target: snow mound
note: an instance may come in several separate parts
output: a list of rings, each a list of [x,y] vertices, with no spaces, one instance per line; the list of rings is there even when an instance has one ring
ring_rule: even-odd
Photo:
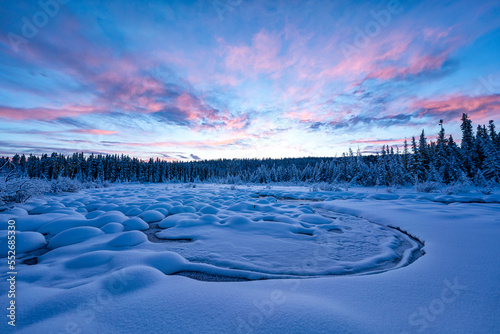
[[[15,250],[16,254],[20,254],[32,251],[42,247],[46,245],[46,241],[45,237],[41,234],[37,232],[24,232],[16,231],[15,236]],[[7,257],[9,249],[8,246],[8,232],[3,229],[0,233],[0,257]]]
[[[149,226],[145,221],[140,218],[136,217],[125,220],[121,224],[125,227],[125,231],[136,230],[146,230],[150,227]]]
[[[150,223],[160,221],[165,218],[164,214],[156,210],[148,210],[143,212],[138,216],[141,218],[147,223]]]
[[[212,206],[208,205],[203,207],[198,211],[204,214],[214,214],[214,215],[218,213],[219,211],[218,209]]]
[[[130,210],[126,211],[125,215],[128,216],[137,216],[139,215],[144,211],[139,208],[135,207],[136,208],[131,208]]]
[[[99,207],[98,210],[107,212],[110,211],[114,210],[119,207],[117,204],[106,204],[104,205]]]
[[[157,204],[153,204],[147,207],[147,210],[162,209],[166,209],[167,211],[172,209],[172,205],[171,205],[167,203],[155,203]]]
[[[55,207],[50,205],[43,205],[34,208],[31,210],[29,212],[30,215],[35,215],[44,214],[60,208],[65,206],[59,206]]]
[[[95,267],[106,264],[112,260],[113,256],[112,252],[106,251],[97,251],[79,256],[65,262],[65,267],[69,269],[81,269]]]
[[[60,213],[48,213],[41,215],[22,215],[15,218],[14,219],[16,223],[16,231],[36,231],[42,226],[54,220],[68,216]],[[0,220],[0,229],[7,229],[8,223],[8,219]],[[13,216],[7,216],[9,219]]]
[[[100,282],[101,288],[109,292],[113,295],[119,295],[126,294],[150,287],[162,281],[165,277],[162,272],[152,267],[136,265],[137,266],[132,266],[122,269],[104,277]]]
[[[124,230],[124,225],[123,225],[119,223],[109,223],[100,228],[102,231],[107,234],[111,234],[121,232]]]
[[[234,226],[241,225],[252,224],[252,222],[249,218],[242,216],[232,216],[228,218],[221,221],[220,224]]]
[[[85,241],[96,236],[104,234],[104,232],[97,228],[93,227],[85,226],[80,227],[76,227],[65,230],[59,233],[52,238],[49,243],[49,248],[53,249],[61,247],[78,243]]]
[[[87,219],[92,219],[96,218],[105,213],[105,211],[100,210],[96,210],[86,214],[85,217]]]
[[[190,219],[197,219],[200,217],[199,216],[193,213],[182,213],[170,216],[169,216],[162,220],[158,225],[161,228],[169,228],[175,226],[180,222],[183,220]]]
[[[175,215],[175,214],[184,213],[192,213],[196,212],[195,208],[191,206],[178,205],[173,207],[169,210],[170,214]]]
[[[157,211],[163,214],[164,216],[165,217],[169,215],[169,211],[167,209],[163,208],[156,208],[155,211]]]
[[[129,231],[131,232],[126,232],[116,237],[107,243],[111,246],[116,247],[128,247],[135,246],[142,243],[147,241],[147,238],[145,234],[141,232],[137,231]]]
[[[163,273],[168,275],[173,274],[187,268],[188,261],[184,258],[178,254],[173,252],[162,252],[154,254],[147,259],[147,263],[153,267],[159,270]]]
[[[114,222],[120,223],[129,218],[120,212],[115,211],[111,211],[101,215],[98,217],[93,219],[89,219],[73,218],[74,217],[66,218],[66,217],[52,221],[44,225],[38,229],[38,232],[45,234],[49,234],[54,235],[59,233],[65,230],[76,227],[88,226],[100,228],[106,224]]]

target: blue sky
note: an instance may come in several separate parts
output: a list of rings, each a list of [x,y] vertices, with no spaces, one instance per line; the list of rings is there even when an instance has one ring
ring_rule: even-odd
[[[466,111],[476,124],[497,120],[500,113],[500,5],[497,1],[250,1],[240,0],[170,1],[111,1],[43,0],[39,1],[3,1],[0,26],[0,154],[69,152],[123,153],[144,158],[183,159],[324,156],[338,155],[350,148],[368,153],[380,149],[381,145],[402,145],[403,139],[419,134],[424,127],[431,138],[439,131],[438,121],[443,118],[447,132],[459,137],[459,117]]]

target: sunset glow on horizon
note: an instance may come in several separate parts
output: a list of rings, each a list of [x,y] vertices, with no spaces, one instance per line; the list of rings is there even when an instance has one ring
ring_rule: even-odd
[[[443,119],[446,132],[460,139],[460,114],[468,113],[475,125],[500,120],[500,5],[497,1],[277,1],[213,0],[191,1],[105,1],[55,0],[25,1],[2,1],[2,19],[0,23],[0,155],[85,152],[92,153],[128,154],[134,157],[189,160],[227,158],[271,158],[339,155],[351,148],[366,153],[376,152],[384,145],[401,146],[404,139],[419,135],[423,128],[431,139],[439,130],[439,120]]]

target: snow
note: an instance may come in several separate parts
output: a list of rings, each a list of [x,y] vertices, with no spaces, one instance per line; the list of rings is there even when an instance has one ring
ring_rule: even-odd
[[[156,210],[147,210],[139,215],[139,217],[143,219],[146,223],[156,222],[161,220],[166,217],[165,216],[164,214]]]
[[[143,211],[139,208],[135,207],[137,208],[133,208],[129,210],[125,213],[128,216],[136,216],[140,215]]]
[[[192,213],[196,212],[195,208],[190,206],[189,206],[178,205],[171,208],[170,211],[171,214],[186,213]]]
[[[48,248],[53,249],[82,242],[91,238],[105,233],[98,228],[87,226],[82,226],[80,227],[76,227],[65,230],[59,233],[52,238],[49,243]]]
[[[312,191],[303,187],[274,186],[271,190],[257,185],[235,189],[214,185],[199,185],[195,188],[155,185],[124,184],[102,189],[87,189],[77,193],[55,195],[30,201],[0,215],[0,246],[6,250],[7,220],[15,219],[17,232],[17,333],[135,333],[139,332],[288,333],[500,333],[500,288],[500,268],[497,255],[500,251],[500,195],[472,193],[456,195],[422,194],[403,188],[389,194],[382,189],[352,188],[348,191]],[[0,254],[1,301],[7,301],[7,261],[5,252]],[[22,260],[38,256],[36,265],[21,264]],[[7,332],[9,327],[4,320],[0,325],[0,332]],[[196,277],[217,282],[194,280],[189,276]]]
[[[146,230],[150,227],[149,226],[145,221],[140,218],[136,217],[125,220],[125,221],[122,222],[123,227],[124,225],[125,231],[136,230]]]
[[[124,230],[124,225],[123,225],[119,223],[109,223],[100,228],[104,233],[109,234],[121,232]]]
[[[35,250],[42,247],[46,245],[47,243],[43,235],[37,232],[17,232],[16,237],[18,246],[16,248],[17,253],[23,253]],[[8,253],[8,238],[6,230],[0,230],[0,257],[7,257]]]
[[[115,247],[129,247],[137,245],[147,241],[147,237],[143,233],[136,231],[129,231],[131,232],[126,232],[120,235],[109,241],[108,245]]]
[[[121,223],[128,218],[120,212],[112,211],[99,215],[98,217],[89,219],[85,219],[82,217],[74,217],[77,215],[68,215],[68,218],[62,218],[54,220],[40,227],[37,231],[43,234],[49,234],[54,235],[60,233],[60,232],[70,228],[77,227],[86,226],[101,227],[108,223],[115,222]]]

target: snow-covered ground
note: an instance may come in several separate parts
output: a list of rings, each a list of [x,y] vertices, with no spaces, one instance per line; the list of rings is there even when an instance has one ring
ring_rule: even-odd
[[[11,218],[16,222],[16,332],[27,333],[414,333],[500,333],[500,203],[500,196],[475,193],[460,195],[425,194],[404,190],[389,193],[381,189],[354,188],[344,192],[312,192],[306,187],[283,187],[198,185],[195,189],[179,185],[131,185],[99,189],[88,189],[75,194],[52,195],[30,201],[0,215],[0,295],[3,312],[0,332],[14,331],[8,322],[9,291],[7,249],[7,231]]]

